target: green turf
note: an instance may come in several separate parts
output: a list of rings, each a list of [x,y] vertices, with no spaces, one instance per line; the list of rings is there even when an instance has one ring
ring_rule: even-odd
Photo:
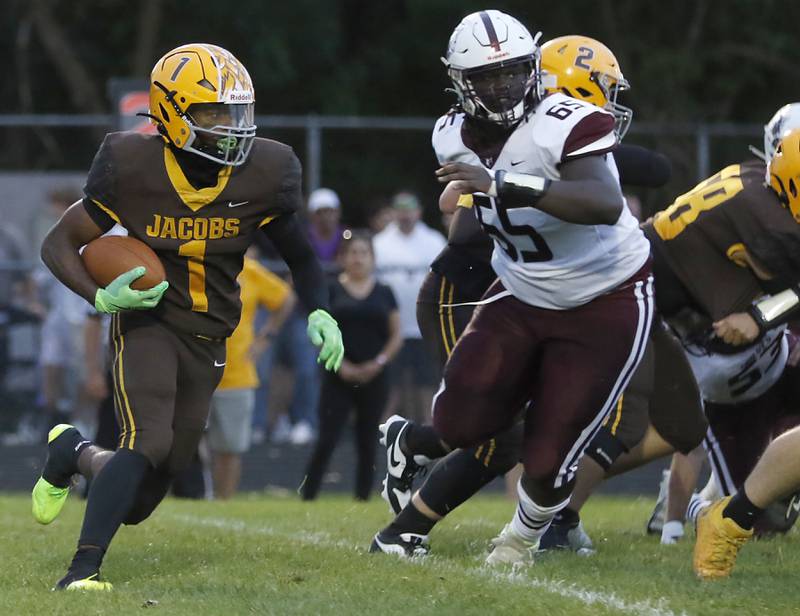
[[[550,554],[520,573],[489,571],[481,566],[488,540],[510,519],[514,506],[500,497],[478,498],[450,516],[431,536],[435,555],[417,563],[365,552],[373,533],[389,518],[382,500],[359,505],[343,497],[327,497],[311,504],[280,497],[246,497],[226,503],[169,500],[141,527],[122,528],[103,568],[104,577],[116,586],[111,594],[50,593],[51,586],[65,572],[79,528],[83,504],[72,496],[61,518],[46,528],[31,519],[28,497],[9,495],[0,497],[0,614],[75,615],[154,613],[167,615],[236,614],[521,614],[570,615],[637,614],[645,616],[676,614],[796,614],[800,612],[800,560],[797,535],[746,545],[732,580],[701,584],[691,573],[691,542],[664,549],[641,532],[652,502],[645,500],[599,498],[589,504],[583,517],[600,553],[589,559],[566,554]]]

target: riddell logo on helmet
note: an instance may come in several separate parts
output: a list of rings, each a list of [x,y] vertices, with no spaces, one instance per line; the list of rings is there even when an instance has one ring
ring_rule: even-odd
[[[494,61],[510,55],[510,54],[511,53],[506,51],[501,53],[489,55],[486,60],[493,61]]]
[[[231,91],[228,96],[228,100],[233,103],[251,103],[253,98],[252,93],[245,91]]]

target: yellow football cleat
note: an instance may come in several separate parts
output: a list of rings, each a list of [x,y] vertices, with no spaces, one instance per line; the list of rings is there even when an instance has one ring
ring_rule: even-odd
[[[32,513],[36,521],[41,524],[50,524],[59,514],[67,498],[70,488],[60,488],[52,485],[41,476],[37,481],[32,491]]]
[[[32,491],[32,513],[36,521],[42,524],[49,524],[60,514],[69,492],[70,487],[59,487],[52,484],[41,476],[37,481]],[[48,434],[48,459],[45,466],[58,462],[57,458],[63,455],[61,448],[54,443],[66,430],[74,430],[74,427],[68,424],[58,424],[51,429]]]
[[[97,571],[87,577],[80,579],[70,579],[70,574],[60,581],[53,590],[64,590],[73,591],[77,590],[92,591],[109,591],[113,589],[113,585],[108,582],[101,581]]]
[[[697,576],[705,580],[717,579],[729,576],[735,564],[739,550],[753,534],[753,529],[747,530],[742,528],[732,519],[723,517],[722,512],[731,500],[730,496],[717,501],[702,511],[698,517],[696,539],[693,561],[693,567]]]

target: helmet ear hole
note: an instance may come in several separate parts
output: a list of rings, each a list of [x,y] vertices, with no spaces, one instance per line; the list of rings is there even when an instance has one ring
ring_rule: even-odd
[[[159,103],[159,107],[162,117],[164,121],[169,122],[170,121],[168,112],[167,111],[163,105],[163,104]]]
[[[591,92],[582,87],[579,87],[575,89],[582,97],[587,98],[591,96]]]
[[[793,198],[797,198],[798,194],[796,184],[793,178],[791,179],[790,179],[788,184],[789,190]]]

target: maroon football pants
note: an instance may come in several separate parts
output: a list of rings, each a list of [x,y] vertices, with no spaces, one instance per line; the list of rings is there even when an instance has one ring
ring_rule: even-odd
[[[473,446],[510,427],[525,407],[525,428],[522,461],[529,478],[560,488],[574,477],[580,457],[625,388],[644,352],[653,314],[653,286],[649,263],[620,287],[581,306],[567,310],[550,310],[534,307],[509,295],[479,306],[445,366],[443,382],[433,402],[433,425],[443,441],[453,448]],[[490,299],[505,290],[498,280],[484,295]]]
[[[734,405],[728,405],[706,402],[705,408],[709,426],[704,443],[710,463],[724,495],[735,494],[753,469],[768,445],[780,434],[800,424],[800,367],[787,366],[779,380],[766,392],[754,400]]]

